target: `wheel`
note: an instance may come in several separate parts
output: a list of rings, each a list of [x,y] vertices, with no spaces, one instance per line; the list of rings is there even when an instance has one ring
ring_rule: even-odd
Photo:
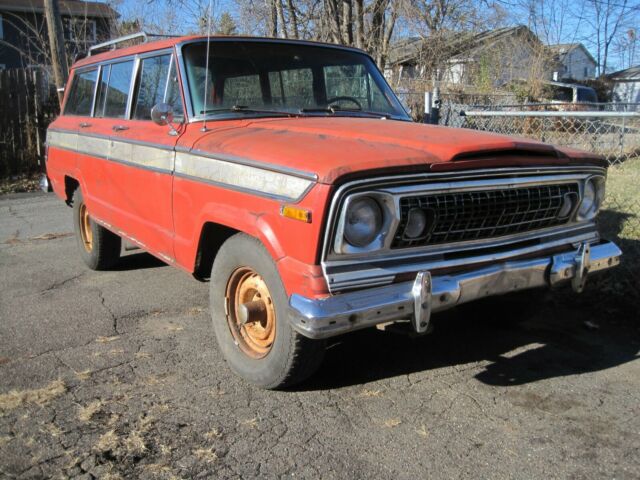
[[[121,245],[121,241],[120,237],[110,231],[92,220],[79,188],[74,194],[73,199],[73,217],[75,234],[82,259],[91,270],[104,270],[113,266],[118,260],[120,256]]]
[[[231,369],[247,381],[266,389],[284,388],[303,381],[316,371],[323,359],[326,342],[307,338],[294,331],[288,320],[288,299],[276,266],[268,252],[258,240],[244,234],[236,234],[228,239],[219,249],[212,268],[210,284],[211,315],[218,345]]]

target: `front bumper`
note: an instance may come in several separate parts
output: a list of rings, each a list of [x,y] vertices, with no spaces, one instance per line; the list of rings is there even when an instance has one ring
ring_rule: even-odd
[[[409,320],[418,334],[427,331],[432,313],[442,311],[479,298],[543,286],[551,287],[570,282],[575,291],[582,291],[587,275],[619,265],[622,252],[613,242],[604,242],[591,245],[585,242],[575,251],[539,258],[505,262],[461,273],[432,276],[428,271],[420,271],[413,282],[400,283],[332,296],[320,300],[310,299],[294,293],[290,299],[291,322],[295,330],[307,337],[315,339],[326,338],[387,322]]]

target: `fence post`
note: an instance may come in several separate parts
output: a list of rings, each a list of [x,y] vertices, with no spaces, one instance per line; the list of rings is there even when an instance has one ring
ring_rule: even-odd
[[[424,94],[424,113],[423,122],[425,123],[429,123],[431,122],[431,118],[432,100],[433,93],[429,91],[425,91]]]

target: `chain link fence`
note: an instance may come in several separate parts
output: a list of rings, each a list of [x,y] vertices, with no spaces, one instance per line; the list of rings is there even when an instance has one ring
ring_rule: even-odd
[[[606,201],[599,217],[600,229],[604,236],[617,242],[624,252],[622,265],[614,275],[614,281],[600,285],[607,294],[614,293],[633,303],[635,311],[640,297],[640,109],[638,104],[599,104],[594,106],[570,104],[566,105],[552,104],[507,104],[502,101],[493,103],[465,104],[444,101],[441,107],[440,124],[533,139],[559,146],[580,149],[599,154],[605,157],[609,164]]]

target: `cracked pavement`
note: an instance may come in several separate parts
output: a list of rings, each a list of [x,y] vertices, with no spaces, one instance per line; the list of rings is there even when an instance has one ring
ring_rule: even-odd
[[[602,306],[590,289],[580,298],[565,290],[552,293],[536,292],[484,301],[437,316],[434,334],[415,339],[375,330],[362,331],[332,341],[319,374],[292,391],[266,392],[245,384],[228,370],[216,346],[210,325],[206,285],[142,252],[129,252],[113,272],[89,272],[77,253],[72,231],[71,210],[50,194],[20,194],[0,198],[0,477],[15,478],[368,478],[638,478],[640,471],[640,334],[637,310],[616,309],[616,305]],[[600,328],[584,328],[588,319]]]

